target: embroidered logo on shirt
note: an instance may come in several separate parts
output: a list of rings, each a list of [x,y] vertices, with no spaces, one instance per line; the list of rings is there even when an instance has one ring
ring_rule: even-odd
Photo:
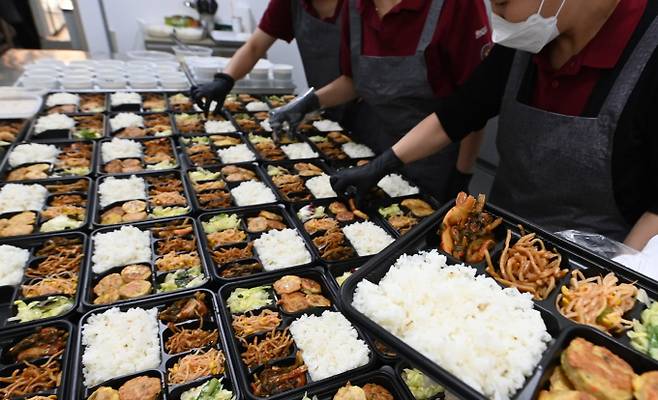
[[[488,27],[486,26],[482,27],[482,28],[475,31],[475,38],[476,40],[481,38],[487,34],[488,32]]]

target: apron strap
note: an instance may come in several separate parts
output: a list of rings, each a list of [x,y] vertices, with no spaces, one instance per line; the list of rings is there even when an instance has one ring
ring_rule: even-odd
[[[604,104],[601,109],[600,117],[604,122],[616,124],[620,117],[628,101],[644,71],[651,57],[658,47],[658,18],[657,16],[649,27],[625,64],[606,99]]]
[[[355,71],[357,71],[362,50],[362,23],[360,14],[357,5],[357,0],[349,0],[349,17],[350,39],[350,47],[352,66],[353,76]]]
[[[504,98],[510,99],[512,101],[516,101],[530,60],[531,55],[528,52],[517,50],[515,54],[512,66],[511,66],[507,84],[504,93]]]
[[[430,44],[434,35],[442,8],[443,8],[444,0],[432,0],[432,4],[430,6],[420,38],[417,46],[416,53],[423,53]]]
[[[300,1],[304,1],[302,0],[292,0],[290,1],[291,7],[291,13],[293,25],[293,28],[296,28],[297,20],[298,17],[301,10],[299,9],[301,8]]]

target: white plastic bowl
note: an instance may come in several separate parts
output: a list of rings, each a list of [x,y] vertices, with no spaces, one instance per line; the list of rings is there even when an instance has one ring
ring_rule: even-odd
[[[162,86],[166,89],[187,89],[189,86],[189,82],[186,77],[160,77]]]
[[[52,89],[57,87],[58,83],[57,79],[53,76],[45,77],[41,77],[37,76],[35,77],[26,77],[22,80],[22,84],[25,88],[32,89]]]
[[[283,64],[276,64],[272,66],[273,77],[275,80],[288,81],[292,80],[292,72],[293,68],[291,65]]]
[[[210,48],[199,46],[195,46],[191,45],[184,48],[179,46],[173,46],[172,48],[176,56],[179,61],[183,61],[184,57],[190,57],[194,56],[199,57],[211,57],[213,50]]]
[[[173,32],[173,27],[161,24],[150,24],[145,26],[146,33],[152,37],[169,37]]]
[[[59,60],[53,59],[40,59],[35,61],[33,65],[46,66],[46,67],[55,68],[61,68],[65,67],[65,63]]]
[[[129,60],[145,61],[152,62],[165,61],[169,61],[174,59],[173,55],[169,53],[159,51],[145,50],[131,50],[126,53]],[[131,64],[131,61],[127,62]]]
[[[127,87],[127,79],[122,76],[116,76],[108,75],[106,76],[102,76],[97,78],[97,83],[100,88],[107,89],[118,89]]]
[[[203,30],[199,28],[176,28],[175,31],[176,36],[181,40],[188,41],[194,41],[201,40],[203,36]]]
[[[79,76],[69,76],[62,79],[62,85],[64,89],[92,89],[94,81],[91,77]]]
[[[260,81],[264,81],[269,79],[269,68],[258,67],[254,67],[250,72],[248,77],[252,80]]]
[[[143,76],[138,76],[136,77],[129,77],[128,80],[130,84],[133,89],[150,89],[158,87],[158,81],[155,77]]]
[[[117,60],[109,59],[107,60],[98,60],[97,63],[97,68],[109,67],[116,68],[121,68],[125,67],[125,62],[121,60]]]

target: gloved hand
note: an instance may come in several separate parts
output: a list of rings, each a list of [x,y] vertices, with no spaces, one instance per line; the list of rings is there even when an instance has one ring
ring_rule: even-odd
[[[363,199],[367,194],[370,189],[377,185],[380,180],[388,174],[402,167],[403,163],[395,154],[390,148],[364,166],[343,169],[332,175],[330,179],[331,186],[338,195],[344,197],[350,197],[355,196],[358,204],[361,204]]]
[[[313,88],[311,88],[306,93],[287,104],[271,111],[269,119],[270,125],[274,131],[279,131],[281,128],[284,122],[288,122],[291,131],[295,131],[297,127],[307,113],[320,109],[320,105],[319,100]]]
[[[212,101],[216,101],[217,105],[214,111],[217,114],[221,109],[226,97],[232,89],[235,83],[234,79],[229,75],[222,73],[216,73],[212,82],[199,86],[193,86],[191,89],[191,98],[203,111],[205,116],[207,117]]]
[[[443,201],[448,201],[448,200],[456,198],[459,193],[463,191],[464,192],[469,193],[468,188],[473,175],[472,173],[464,173],[458,170],[456,166],[453,166],[446,188]]]

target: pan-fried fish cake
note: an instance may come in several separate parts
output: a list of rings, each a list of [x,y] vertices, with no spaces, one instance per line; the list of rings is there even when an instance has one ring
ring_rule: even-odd
[[[565,374],[576,390],[587,392],[601,400],[629,400],[633,398],[632,383],[634,373],[630,365],[607,349],[593,344],[582,338],[574,338],[561,356],[561,365]]]
[[[597,400],[597,398],[584,392],[571,390],[563,390],[559,391],[544,391],[540,392],[537,400]]]
[[[557,366],[553,371],[549,379],[550,385],[550,392],[557,391],[573,391],[573,386],[564,373],[564,372],[560,366]]]
[[[634,393],[637,400],[654,400],[658,399],[658,371],[651,371],[653,372],[648,372],[641,375],[637,376],[633,379],[633,383]]]

